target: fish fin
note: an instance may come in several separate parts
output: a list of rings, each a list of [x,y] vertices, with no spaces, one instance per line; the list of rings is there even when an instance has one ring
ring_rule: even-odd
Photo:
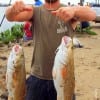
[[[15,73],[13,73],[13,88],[15,88],[17,83],[17,74]]]
[[[59,51],[59,47],[55,50],[55,54]]]
[[[8,74],[6,72],[6,83],[8,83]]]
[[[66,79],[67,73],[67,67],[65,65],[61,70],[61,75],[64,80]]]
[[[56,79],[56,70],[53,70],[52,73],[53,79]]]

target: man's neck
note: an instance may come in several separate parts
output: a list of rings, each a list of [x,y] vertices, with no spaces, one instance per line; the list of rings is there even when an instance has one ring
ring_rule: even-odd
[[[57,2],[53,3],[47,3],[46,1],[44,5],[47,10],[56,10],[60,7],[60,3],[59,0]]]

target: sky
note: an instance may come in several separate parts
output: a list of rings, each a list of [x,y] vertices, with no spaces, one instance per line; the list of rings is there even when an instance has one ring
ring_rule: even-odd
[[[35,0],[22,0],[26,3],[30,3],[28,4],[33,3],[35,3],[33,1]],[[1,2],[4,3],[9,3],[10,0],[0,0],[0,4]],[[11,3],[15,2],[17,0],[11,0]]]

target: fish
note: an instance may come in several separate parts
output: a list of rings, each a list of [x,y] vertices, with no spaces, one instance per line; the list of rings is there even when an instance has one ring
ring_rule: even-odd
[[[73,44],[73,39],[69,38],[71,37],[66,36],[62,37],[62,38],[61,42],[56,51],[56,54],[54,60],[53,68],[52,73],[54,85],[57,92],[57,100],[73,100],[74,91],[75,85],[74,68],[74,55],[73,48],[74,42]]]
[[[16,44],[12,47],[12,49],[9,55],[7,64],[6,79],[6,85],[8,93],[8,100],[25,100],[26,88],[26,84],[25,86],[26,82],[26,74],[25,65],[25,61],[23,49],[20,45]]]
[[[84,47],[82,43],[80,42],[78,38],[74,37],[73,37],[72,41],[73,39],[73,47],[78,48],[83,48]],[[70,37],[69,36],[69,38],[70,38]]]

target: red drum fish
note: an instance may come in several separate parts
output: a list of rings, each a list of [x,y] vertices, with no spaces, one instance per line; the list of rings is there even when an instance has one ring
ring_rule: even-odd
[[[74,91],[75,84],[74,69],[74,63],[73,48],[73,43],[71,38],[67,36],[64,36],[62,39],[60,46],[57,48],[57,52],[55,57],[53,69],[52,73],[53,75],[54,85],[56,89],[57,93],[57,100],[71,100],[73,99]]]
[[[8,100],[25,100],[25,89],[26,91],[25,87],[26,88],[25,84],[26,78],[25,66],[25,62],[23,48],[19,45],[15,45],[14,47],[13,45],[12,51],[11,51],[8,59],[7,68],[6,77],[6,81],[8,93]]]

